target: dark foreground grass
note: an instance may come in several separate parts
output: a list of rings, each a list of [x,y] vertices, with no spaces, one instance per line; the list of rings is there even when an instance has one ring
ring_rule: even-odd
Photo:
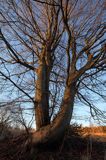
[[[31,142],[28,142],[28,135],[26,134],[21,134],[20,136],[9,139],[9,138],[4,140],[0,142],[0,160],[106,160],[106,142],[102,141],[97,141],[92,138],[88,136],[88,137],[83,138],[76,132],[71,129],[68,129],[68,131],[61,142],[57,144],[53,144],[49,146],[41,146],[38,148],[36,148],[32,147]]]

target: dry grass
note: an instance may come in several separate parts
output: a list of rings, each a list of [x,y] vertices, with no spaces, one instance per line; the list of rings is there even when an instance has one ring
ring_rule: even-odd
[[[106,142],[106,127],[102,126],[100,127],[90,127],[82,128],[81,136],[82,135],[84,137],[88,136],[92,138],[93,138],[93,140],[99,141]]]
[[[11,139],[4,140],[0,142],[0,160],[106,160],[106,142],[100,139],[99,140],[96,138],[97,134],[96,135],[97,132],[91,136],[87,130],[86,131],[86,136],[81,136],[84,132],[84,128],[76,127],[75,126],[70,128],[69,128],[63,140],[60,144],[54,144],[50,146],[38,148],[33,148],[30,142],[28,144],[28,137],[25,133],[21,133],[21,135],[10,140]],[[103,138],[100,133],[98,136]],[[26,142],[27,139],[27,144]]]

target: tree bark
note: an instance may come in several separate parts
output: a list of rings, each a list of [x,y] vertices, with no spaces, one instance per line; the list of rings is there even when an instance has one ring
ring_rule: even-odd
[[[35,113],[36,129],[38,130],[42,127],[49,124],[50,123],[49,112],[49,80],[50,72],[49,68],[46,63],[45,59],[43,58],[40,62],[38,69],[37,78],[36,86],[35,101],[36,101],[35,108]]]
[[[69,125],[70,123],[70,119],[71,121],[73,111],[74,99],[76,93],[76,89],[75,84],[74,82],[70,87],[67,86],[65,90],[64,97],[63,101],[61,105],[61,109],[57,116],[57,118],[50,124],[44,127],[43,127],[39,130],[34,133],[33,133],[32,137],[32,141],[34,145],[44,144],[47,143],[47,144],[56,142],[57,141],[63,136],[65,131]]]

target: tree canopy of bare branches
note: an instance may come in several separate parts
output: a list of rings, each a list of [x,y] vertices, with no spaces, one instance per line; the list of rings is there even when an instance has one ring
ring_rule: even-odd
[[[106,64],[106,24],[105,13],[106,5],[105,0],[52,0],[12,0],[1,0],[0,3],[0,81],[1,93],[5,102],[12,103],[18,106],[29,108],[31,107],[34,109],[36,126],[37,131],[34,135],[34,142],[39,143],[51,140],[55,140],[60,134],[64,132],[66,128],[70,123],[71,117],[72,119],[73,108],[76,101],[81,102],[89,106],[92,116],[97,116],[100,118],[105,117],[105,114],[101,111],[101,107],[97,108],[95,105],[95,100],[97,97],[104,100],[106,99],[105,94],[105,90],[106,82],[105,78]]]

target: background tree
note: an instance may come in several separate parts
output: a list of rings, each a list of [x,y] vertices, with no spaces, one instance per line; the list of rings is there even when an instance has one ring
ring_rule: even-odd
[[[36,132],[32,135],[33,141],[36,144],[55,141],[61,136],[69,125],[71,120],[75,101],[77,99],[89,106],[92,116],[106,117],[105,116],[102,111],[93,104],[92,99],[95,100],[93,95],[97,95],[101,98],[105,99],[105,76],[104,76],[106,69],[106,54],[105,33],[106,29],[105,16],[105,1],[91,0],[87,1],[77,0],[76,1],[70,0],[52,0],[48,1],[38,0],[13,0],[15,1],[8,0],[0,1],[0,42],[1,40],[0,49],[0,65],[1,69],[0,72],[1,91],[4,97],[8,94],[8,100],[6,97],[5,101],[14,103],[23,108],[28,108],[33,106],[35,114]]]

